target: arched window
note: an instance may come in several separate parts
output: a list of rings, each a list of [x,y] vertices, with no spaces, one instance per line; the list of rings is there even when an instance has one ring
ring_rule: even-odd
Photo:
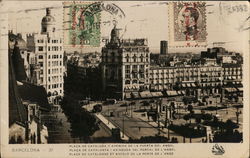
[[[127,54],[126,58],[126,62],[129,62],[129,55]]]
[[[133,60],[135,63],[136,61],[136,55],[134,53]]]
[[[126,80],[125,83],[126,84],[130,84],[130,80]]]
[[[143,62],[143,58],[144,58],[142,53],[140,57],[141,62]]]

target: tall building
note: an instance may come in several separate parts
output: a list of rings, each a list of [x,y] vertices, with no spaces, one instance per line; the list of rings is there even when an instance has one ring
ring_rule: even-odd
[[[64,70],[63,61],[64,57],[63,45],[63,41],[60,35],[56,30],[55,25],[55,18],[51,15],[51,11],[48,7],[46,10],[46,16],[44,16],[41,22],[41,33],[39,34],[31,34],[27,35],[27,45],[28,49],[34,52],[35,52],[38,64],[39,64],[41,69],[39,77],[40,77],[41,85],[43,85],[46,90],[49,97],[49,102],[54,104],[58,104],[58,99],[62,97],[64,95],[63,86],[64,81],[63,80],[63,74]]]
[[[102,71],[102,78],[103,92],[109,96],[115,98],[121,98],[123,99],[131,96],[125,94],[129,94],[134,91],[134,95],[138,95],[138,91],[149,90],[149,69],[150,59],[149,48],[147,45],[147,39],[127,39],[121,40],[119,37],[119,30],[115,26],[111,32],[111,39],[102,49],[102,61],[101,65]]]
[[[168,52],[168,42],[166,41],[160,41],[160,54],[162,55],[166,55]]]

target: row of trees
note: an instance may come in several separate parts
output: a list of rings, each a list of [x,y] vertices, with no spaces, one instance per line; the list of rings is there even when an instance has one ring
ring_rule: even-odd
[[[66,76],[64,80],[65,84],[65,91],[68,93],[72,93],[72,92],[80,94],[83,99],[84,97],[84,99],[88,97],[95,99],[100,99],[102,96],[101,85],[102,87],[101,77],[101,73],[99,67],[91,68],[82,68],[77,65],[72,64],[68,64],[68,68],[67,77]]]
[[[73,138],[79,138],[81,142],[90,142],[90,136],[92,136],[99,128],[96,118],[87,111],[81,107],[79,101],[90,97],[92,98],[98,98],[101,92],[99,86],[100,82],[98,77],[94,77],[96,75],[98,76],[98,72],[94,72],[99,70],[94,68],[95,69],[86,68],[86,75],[82,77],[80,72],[79,74],[80,68],[76,65],[72,64],[68,65],[68,70],[67,75],[64,80],[64,87],[65,95],[61,103],[61,106],[71,125],[71,131],[70,131]]]
[[[62,101],[61,106],[71,125],[71,136],[74,138],[79,138],[81,142],[89,142],[90,140],[90,136],[92,136],[99,128],[96,118],[84,109],[79,105],[77,100],[70,96],[65,96]]]

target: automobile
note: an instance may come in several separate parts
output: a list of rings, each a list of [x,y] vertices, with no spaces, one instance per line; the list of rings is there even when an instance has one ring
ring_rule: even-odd
[[[126,103],[124,103],[119,106],[121,107],[127,107],[129,105]]]
[[[102,105],[100,104],[96,104],[93,108],[93,110],[91,110],[95,113],[96,112],[101,112],[102,110]]]
[[[106,105],[111,104],[116,104],[117,102],[117,100],[115,99],[108,99],[102,104]]]

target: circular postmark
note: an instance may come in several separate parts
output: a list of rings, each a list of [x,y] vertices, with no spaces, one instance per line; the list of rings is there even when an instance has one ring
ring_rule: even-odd
[[[101,31],[104,27],[114,25],[112,24],[119,25],[121,21],[122,22],[125,17],[125,14],[122,9],[117,6],[116,4],[108,2],[95,2],[93,3],[82,2],[78,3],[73,3],[67,6],[69,11],[65,16],[69,16],[68,20],[70,24],[69,25],[69,29],[67,29],[66,38],[68,38],[67,43],[69,45],[75,46],[79,45],[82,46],[86,46],[99,47],[102,40],[103,43],[103,39]],[[123,26],[125,25],[120,25]],[[104,40],[105,42],[105,37]]]

